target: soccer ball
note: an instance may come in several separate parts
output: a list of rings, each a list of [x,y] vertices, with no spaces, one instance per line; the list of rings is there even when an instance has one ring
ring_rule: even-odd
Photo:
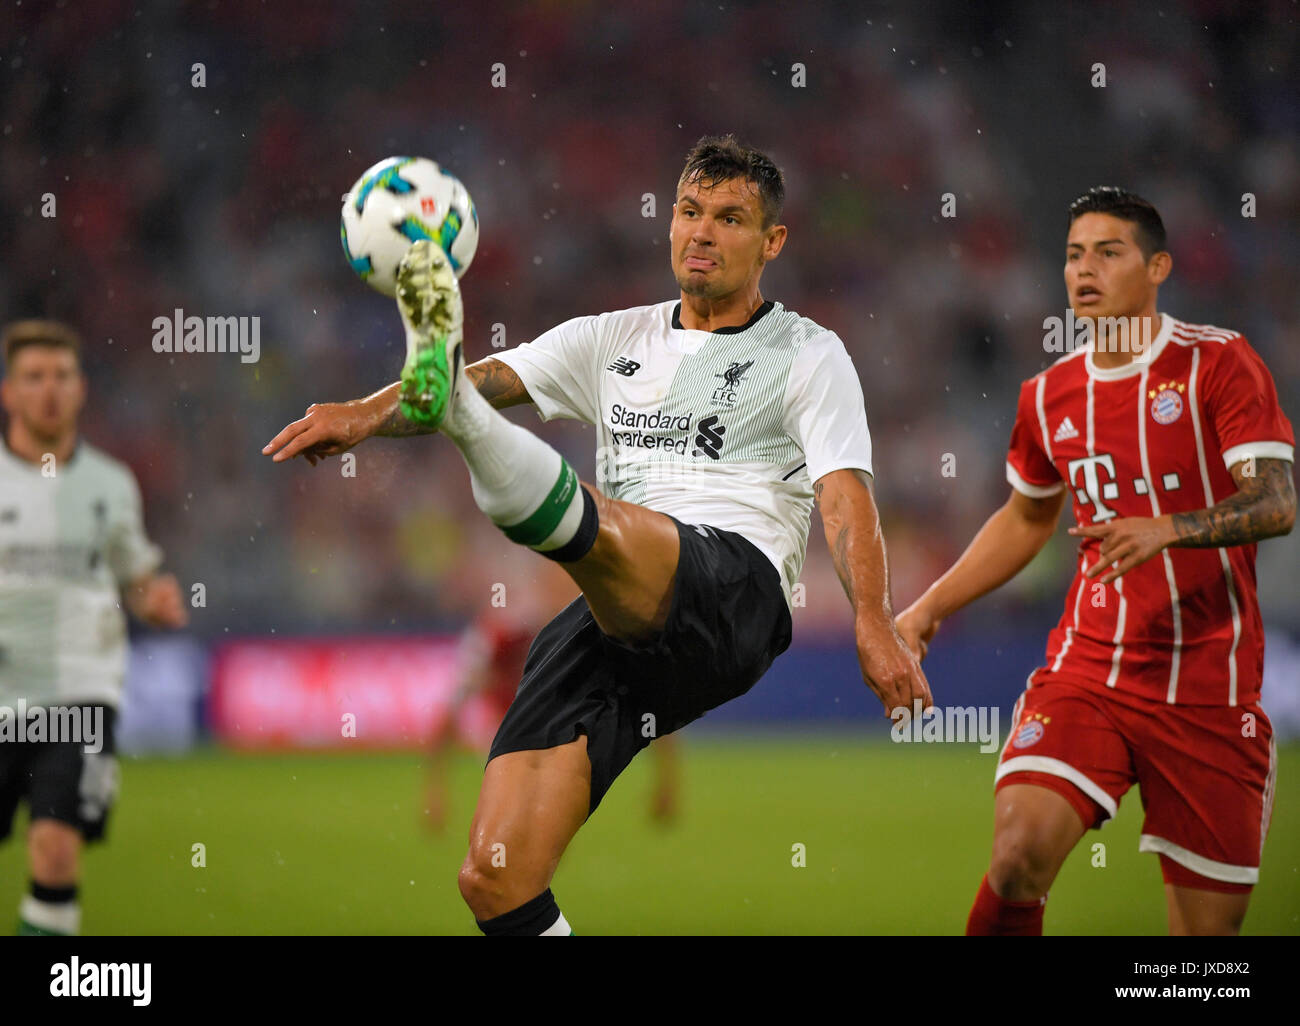
[[[385,295],[395,296],[397,268],[411,245],[422,239],[436,240],[448,255],[457,278],[466,272],[477,249],[478,223],[476,209],[464,185],[432,160],[416,157],[389,157],[366,170],[343,198],[341,233],[343,249],[350,266],[361,279]]]

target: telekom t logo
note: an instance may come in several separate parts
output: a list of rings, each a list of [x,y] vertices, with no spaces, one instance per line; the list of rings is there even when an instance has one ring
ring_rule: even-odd
[[[1082,505],[1090,501],[1097,509],[1091,522],[1104,522],[1118,515],[1117,511],[1107,508],[1102,498],[1113,499],[1118,497],[1118,485],[1115,480],[1114,462],[1110,453],[1071,460],[1067,466],[1070,484],[1076,489],[1076,495]],[[1104,468],[1108,476],[1106,480],[1102,480],[1098,467]],[[1078,479],[1082,470],[1082,482]]]

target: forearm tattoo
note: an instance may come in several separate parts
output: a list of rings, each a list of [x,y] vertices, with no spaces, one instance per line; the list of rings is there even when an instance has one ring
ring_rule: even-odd
[[[1179,547],[1226,547],[1252,543],[1288,532],[1294,519],[1296,499],[1290,462],[1277,459],[1257,459],[1254,476],[1240,478],[1238,491],[1210,508],[1174,514],[1171,521],[1178,538],[1174,544]]]

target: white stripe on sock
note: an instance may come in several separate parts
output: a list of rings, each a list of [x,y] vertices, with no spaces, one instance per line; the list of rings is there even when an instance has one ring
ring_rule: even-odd
[[[41,901],[29,894],[22,899],[19,910],[20,917],[30,925],[63,934],[72,935],[79,935],[80,923],[80,908],[78,902],[52,903]]]
[[[473,494],[477,505],[498,526],[514,526],[527,520],[543,505],[559,478],[563,462],[560,453],[542,439],[505,418],[486,401],[466,379],[458,392],[451,416],[442,430],[460,448],[470,472]],[[563,517],[553,532],[534,548],[545,551],[561,547],[573,538],[581,524],[584,502],[582,495],[575,492]]]
[[[542,542],[532,547],[539,551],[548,551],[556,549],[566,544],[574,538],[581,524],[585,505],[580,483],[577,491],[560,522],[552,533]]]
[[[539,935],[541,936],[572,936],[572,929],[561,912],[554,924]]]
[[[560,453],[539,437],[507,420],[466,382],[453,407],[453,416],[444,431],[462,452],[470,472],[474,497],[480,509],[498,525],[517,524],[527,519],[542,505],[555,485],[563,462]]]

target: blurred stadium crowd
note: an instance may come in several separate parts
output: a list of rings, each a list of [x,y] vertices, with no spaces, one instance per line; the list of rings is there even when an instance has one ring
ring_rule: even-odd
[[[1093,184],[1121,184],[1149,197],[1165,216],[1176,266],[1161,305],[1181,319],[1242,329],[1271,366],[1289,416],[1300,420],[1300,154],[1300,54],[1288,4],[1207,3],[1125,8],[1123,19],[1000,3],[865,8],[855,4],[679,5],[388,3],[221,2],[167,6],[107,1],[9,6],[0,24],[0,222],[7,251],[0,275],[0,315],[65,317],[83,331],[91,390],[85,437],[133,466],[144,490],[147,525],[182,581],[206,583],[208,609],[193,620],[197,636],[454,627],[489,603],[493,582],[529,592],[536,557],[511,549],[475,509],[461,460],[442,439],[373,440],[357,449],[356,477],[343,477],[340,463],[272,465],[259,448],[310,403],[359,397],[395,379],[404,351],[393,305],[352,278],[338,243],[338,200],[364,168],[393,152],[431,156],[466,181],[481,214],[481,247],[465,282],[468,358],[488,356],[494,330],[513,346],[572,316],[675,298],[666,242],[674,186],[686,150],[703,134],[731,131],[773,156],[787,175],[789,244],[764,277],[764,293],[840,333],[853,357],[865,391],[898,609],[947,566],[1008,490],[1002,469],[1018,383],[1045,365],[1043,318],[1066,313],[1061,271],[1067,202]],[[260,316],[262,357],[255,365],[217,354],[155,354],[151,322],[179,307],[188,315]],[[1073,544],[1060,534],[1047,557],[976,617],[1057,616]],[[846,630],[850,614],[814,519],[795,636]],[[1268,621],[1300,630],[1296,537],[1265,544],[1261,598]],[[587,479],[594,475],[592,428],[511,413],[556,443]],[[956,196],[956,218],[939,215],[944,193]],[[956,455],[956,477],[940,476],[943,454]],[[43,194],[56,196],[57,217],[42,217]],[[1256,196],[1257,217],[1241,216],[1245,192]],[[491,87],[493,64],[504,65],[506,88]]]

